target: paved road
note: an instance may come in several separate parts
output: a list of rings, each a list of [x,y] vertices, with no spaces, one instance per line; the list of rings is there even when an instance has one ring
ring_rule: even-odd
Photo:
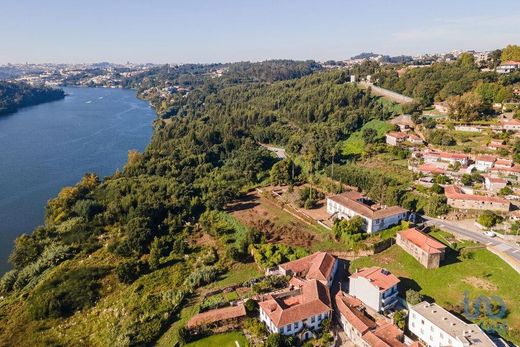
[[[512,258],[520,263],[520,247],[511,243],[509,243],[497,237],[492,238],[487,236],[482,233],[473,231],[454,225],[448,221],[438,219],[429,217],[424,217],[429,225],[434,225],[451,232],[462,236],[487,246],[492,246],[496,249],[506,254]]]

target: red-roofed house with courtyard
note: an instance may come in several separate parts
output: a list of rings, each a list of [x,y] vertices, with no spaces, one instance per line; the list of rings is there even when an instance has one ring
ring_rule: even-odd
[[[402,132],[397,132],[393,131],[386,134],[386,142],[387,144],[392,146],[396,146],[400,143],[405,141],[406,140],[408,136],[406,133]]]
[[[459,187],[451,185],[445,187],[445,195],[447,198],[447,204],[455,208],[467,210],[488,210],[504,212],[508,212],[510,209],[510,201],[500,197],[482,196],[478,195],[464,194]]]
[[[425,267],[429,269],[434,268],[438,268],[445,255],[446,246],[433,238],[414,228],[409,229],[399,232],[396,236],[396,244],[398,245],[420,262]]]
[[[398,290],[397,286],[400,281],[395,275],[391,274],[388,270],[378,267],[363,268],[350,276],[349,283],[349,294],[357,298],[363,302],[366,307],[378,312],[382,312],[390,310],[397,304],[398,298]]]
[[[308,256],[289,262],[279,265],[278,268],[283,275],[289,275],[301,278],[307,280],[318,280],[329,287],[332,285],[332,281],[337,269],[338,263],[336,257],[326,252],[317,252]]]
[[[291,291],[277,294],[272,294],[269,299],[259,303],[260,319],[271,333],[280,333],[286,335],[294,335],[304,340],[315,336],[314,331],[319,330],[324,319],[330,317],[332,310],[329,288],[321,282],[317,280],[302,281],[302,285]]]

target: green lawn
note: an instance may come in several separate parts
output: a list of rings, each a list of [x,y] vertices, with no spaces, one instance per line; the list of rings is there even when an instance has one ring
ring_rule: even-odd
[[[201,339],[191,343],[187,344],[186,347],[236,347],[235,341],[239,341],[238,342],[241,347],[247,346],[247,340],[242,332],[229,332],[231,333],[226,333],[214,335]]]
[[[362,136],[362,130],[370,128],[377,130],[378,137],[383,137],[385,133],[392,129],[392,125],[384,121],[378,120],[372,120],[365,124],[360,130],[355,132],[344,142],[343,147],[343,154],[347,156],[352,155],[360,155],[364,153],[364,149],[365,145]]]
[[[520,295],[517,294],[520,287],[520,276],[508,265],[497,256],[485,249],[473,249],[473,259],[463,259],[454,251],[450,249],[447,263],[437,269],[426,269],[411,256],[396,245],[379,254],[354,260],[350,266],[351,273],[359,268],[376,265],[386,268],[401,279],[401,290],[403,291],[409,288],[420,290],[423,295],[431,297],[442,306],[449,309],[462,308],[464,304],[464,294],[467,290],[471,301],[479,295],[491,296],[496,295],[503,299],[510,313],[503,321],[511,328],[520,328]],[[518,343],[518,334],[516,338],[510,337],[514,342]]]

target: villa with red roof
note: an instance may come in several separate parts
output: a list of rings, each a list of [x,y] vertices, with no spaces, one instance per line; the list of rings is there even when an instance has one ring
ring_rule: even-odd
[[[398,290],[397,286],[400,281],[397,277],[385,269],[378,267],[363,268],[349,277],[349,294],[362,301],[365,306],[377,312],[382,312],[390,310],[397,304],[398,298]]]
[[[398,206],[382,207],[375,204],[369,205],[369,201],[361,193],[350,191],[327,198],[327,212],[333,217],[340,219],[349,219],[355,216],[359,216],[363,218],[365,222],[362,228],[369,234],[375,233],[394,225],[398,224],[408,216],[408,211],[403,208]]]
[[[404,347],[403,338],[403,332],[395,325],[387,321],[378,321],[368,314],[363,304],[360,300],[353,297],[340,291],[335,297],[336,314],[341,327],[347,336],[355,346],[364,347],[370,346],[393,347]]]
[[[429,236],[414,228],[409,229],[399,232],[396,236],[396,244],[398,245],[417,260],[425,267],[429,269],[434,268],[438,268],[445,255],[446,246]]]
[[[445,187],[445,195],[447,198],[447,203],[452,207],[465,210],[489,210],[503,212],[508,212],[510,209],[510,202],[504,198],[498,197],[485,196],[468,194],[463,193],[459,187],[451,185]]]
[[[302,341],[315,336],[314,331],[319,330],[324,319],[330,317],[332,310],[329,288],[320,281],[313,279],[314,280],[301,281],[299,286],[290,291],[276,294],[271,294],[269,299],[264,301],[259,302],[260,321],[264,322],[268,330],[272,333],[278,333],[286,335],[298,336]]]
[[[405,141],[408,137],[409,136],[405,133],[403,132],[399,132],[393,131],[386,134],[386,143],[389,145],[396,146],[400,143]]]
[[[306,280],[317,280],[329,287],[332,285],[332,282],[338,266],[338,261],[334,256],[326,252],[317,252],[308,256],[289,262],[279,265],[278,268],[281,274],[294,276]]]

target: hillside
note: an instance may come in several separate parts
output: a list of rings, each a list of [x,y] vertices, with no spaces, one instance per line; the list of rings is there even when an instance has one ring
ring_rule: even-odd
[[[16,112],[16,110],[20,108],[39,104],[51,101],[62,99],[66,96],[62,89],[56,89],[45,87],[36,87],[23,83],[13,83],[0,81],[0,115]]]

